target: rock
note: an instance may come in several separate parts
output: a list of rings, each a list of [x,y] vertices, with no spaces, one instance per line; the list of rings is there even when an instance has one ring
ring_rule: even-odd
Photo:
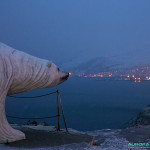
[[[146,125],[150,125],[150,105],[149,105],[143,109],[136,117],[132,118],[126,123],[121,127],[123,128],[133,127],[137,126]]]
[[[49,126],[46,122],[42,122],[32,121],[28,120],[27,125],[31,125],[35,126],[40,125],[45,126]]]
[[[33,121],[32,124],[33,125],[37,126],[37,122],[35,121]]]
[[[29,120],[28,119],[27,125],[31,125],[33,123]]]
[[[28,120],[27,125],[32,125],[37,126],[37,122],[35,121],[31,122],[33,121]]]

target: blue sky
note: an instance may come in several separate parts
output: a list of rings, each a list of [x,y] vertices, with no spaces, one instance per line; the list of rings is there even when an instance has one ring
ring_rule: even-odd
[[[39,57],[51,60],[59,64],[74,60],[79,56],[83,60],[92,57],[108,56],[111,60],[111,58],[118,60],[133,61],[137,63],[141,62],[150,63],[149,57],[150,57],[150,0],[76,0],[6,0],[0,0],[0,41],[17,49]]]

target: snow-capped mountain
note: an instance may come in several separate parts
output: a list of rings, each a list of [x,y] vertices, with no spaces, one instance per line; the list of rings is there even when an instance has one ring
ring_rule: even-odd
[[[101,72],[112,71],[112,70],[117,68],[120,67],[120,64],[114,62],[107,58],[103,57],[96,57],[98,58],[94,58],[89,60],[85,62],[83,62],[71,68],[69,68],[70,71],[75,74],[91,74]]]
[[[65,70],[66,70],[75,74],[89,74],[94,73],[103,72],[121,69],[129,68],[134,66],[137,64],[150,64],[150,58],[147,51],[143,51],[143,53],[135,53],[133,52],[129,53],[125,53],[122,55],[113,55],[108,57],[106,56],[93,56],[81,55],[75,58],[60,64],[59,66]],[[147,56],[146,54],[147,52]]]

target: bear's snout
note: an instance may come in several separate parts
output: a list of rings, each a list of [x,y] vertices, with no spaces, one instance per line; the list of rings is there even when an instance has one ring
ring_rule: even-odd
[[[68,79],[69,75],[69,73],[65,73],[68,74],[61,78],[62,79]]]
[[[67,80],[69,76],[69,73],[62,71],[60,71],[61,76],[60,79],[60,83],[61,83]]]

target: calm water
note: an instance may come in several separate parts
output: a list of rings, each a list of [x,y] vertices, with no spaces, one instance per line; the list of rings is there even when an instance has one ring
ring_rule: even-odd
[[[66,82],[54,88],[38,90],[36,90],[16,95],[19,96],[31,96],[43,94],[54,91],[59,88],[61,96],[68,127],[76,129],[82,131],[96,130],[106,128],[118,128],[124,123],[134,116],[144,107],[150,103],[150,82],[146,82],[137,83],[130,81],[100,81],[94,78],[74,78],[72,77]],[[57,111],[56,94],[41,98],[31,99],[17,99],[7,98],[6,105],[6,111],[8,115],[23,117],[38,117],[56,115]],[[57,117],[52,119],[45,119],[45,121],[51,125],[57,125]],[[9,121],[20,124],[26,124],[28,120],[24,120],[10,119],[9,117]],[[61,121],[61,127],[65,128],[64,127],[62,120]]]

